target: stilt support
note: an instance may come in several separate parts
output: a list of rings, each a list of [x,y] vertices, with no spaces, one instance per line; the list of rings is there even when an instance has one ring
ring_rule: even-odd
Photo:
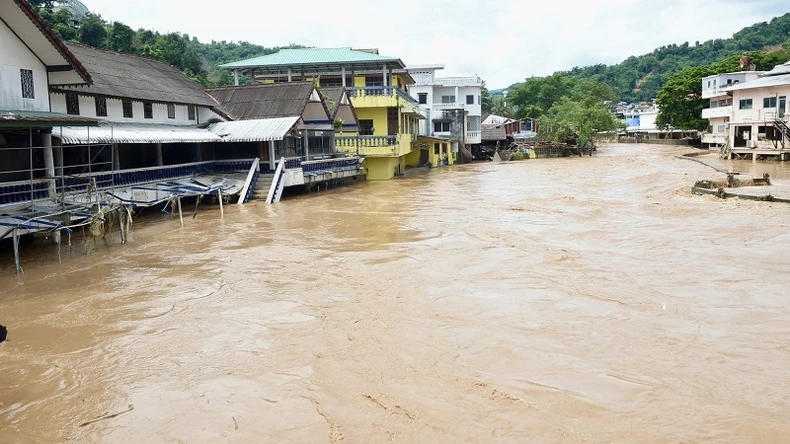
[[[224,218],[224,211],[222,194],[221,189],[219,189],[217,190],[219,203],[221,214],[221,218]]]
[[[20,242],[18,231],[14,228],[12,235],[12,241],[13,245],[14,255],[16,269],[17,275],[23,272],[21,265],[19,247],[19,240]]]
[[[180,195],[177,199],[177,203],[180,221],[181,226],[184,226],[184,223],[182,209],[181,198]]]

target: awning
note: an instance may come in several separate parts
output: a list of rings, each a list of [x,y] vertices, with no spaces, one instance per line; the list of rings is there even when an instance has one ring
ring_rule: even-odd
[[[129,124],[115,124],[89,128],[64,126],[52,128],[52,136],[61,139],[62,143],[71,145],[97,143],[187,143],[218,142],[222,141],[220,137],[207,129],[185,126]]]
[[[79,116],[75,116],[59,113],[36,111],[15,111],[0,111],[0,127],[10,127],[14,128],[18,127],[27,128],[48,128],[53,126],[66,124],[76,126],[94,126],[99,124],[100,119]]]
[[[254,142],[283,140],[284,136],[293,128],[295,124],[299,121],[300,117],[290,117],[250,120],[223,122],[214,123],[209,126],[209,130],[226,142]]]

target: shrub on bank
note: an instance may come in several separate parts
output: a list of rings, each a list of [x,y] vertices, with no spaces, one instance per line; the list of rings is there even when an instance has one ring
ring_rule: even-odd
[[[512,161],[517,161],[524,160],[524,153],[521,151],[516,151],[512,153],[509,160]]]

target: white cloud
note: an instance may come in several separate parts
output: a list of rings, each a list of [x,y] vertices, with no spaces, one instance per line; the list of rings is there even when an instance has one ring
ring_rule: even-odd
[[[722,0],[714,4],[683,0],[615,2],[602,0],[589,0],[584,2],[505,0],[404,0],[400,2],[349,0],[343,3],[309,0],[275,3],[247,0],[225,2],[189,0],[82,0],[91,11],[102,15],[105,20],[119,20],[135,28],[141,27],[165,32],[178,31],[204,40],[248,41],[266,46],[275,46],[293,43],[323,47],[377,47],[382,54],[399,57],[407,64],[441,63],[446,66],[445,74],[477,74],[484,78],[490,88],[504,87],[528,77],[595,63],[615,64],[631,55],[643,54],[663,45],[728,37],[744,27],[786,13],[787,5],[777,0]]]

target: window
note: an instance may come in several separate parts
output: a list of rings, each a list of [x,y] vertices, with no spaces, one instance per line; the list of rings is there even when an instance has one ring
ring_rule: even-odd
[[[107,102],[106,97],[102,96],[95,96],[95,108],[97,117],[107,117]]]
[[[745,110],[752,109],[753,107],[753,100],[751,99],[743,99],[739,101],[739,109],[741,110]]]
[[[374,134],[373,122],[372,118],[368,120],[359,120],[359,135],[367,135],[369,136]]]
[[[166,105],[168,106],[167,107],[168,119],[174,119],[176,118],[175,105],[171,103]]]
[[[28,69],[20,69],[21,80],[22,94],[22,98],[29,99],[35,99],[34,84],[33,71]]]
[[[469,105],[474,105],[474,95],[467,95],[466,98],[466,104]]]
[[[133,118],[133,105],[132,101],[128,99],[124,99],[122,102],[123,113],[123,117],[126,118]]]
[[[80,115],[79,102],[79,97],[77,93],[73,92],[67,92],[66,95],[66,106],[67,114],[76,115]]]
[[[194,120],[196,119],[195,112],[195,106],[193,105],[188,105],[188,109],[187,107],[188,113],[188,120]]]
[[[455,102],[455,96],[442,96],[441,99],[442,100],[441,103],[444,104],[454,104]]]
[[[726,132],[726,125],[719,125],[717,126],[717,130],[716,132],[720,134]]]
[[[320,87],[342,87],[343,85],[343,81],[342,77],[328,78],[322,78],[324,77],[320,78]]]
[[[384,86],[383,79],[383,73],[382,76],[367,76],[365,79],[365,83],[367,87],[382,87]]]
[[[449,132],[451,131],[450,126],[451,121],[434,121],[434,132]]]
[[[419,104],[427,104],[427,103],[428,97],[427,99],[428,94],[426,93],[418,93],[418,100]]]
[[[776,108],[777,102],[777,98],[775,97],[765,97],[763,101],[763,108]]]
[[[150,102],[143,102],[144,118],[147,119],[152,119],[153,117],[153,110],[152,103]]]

